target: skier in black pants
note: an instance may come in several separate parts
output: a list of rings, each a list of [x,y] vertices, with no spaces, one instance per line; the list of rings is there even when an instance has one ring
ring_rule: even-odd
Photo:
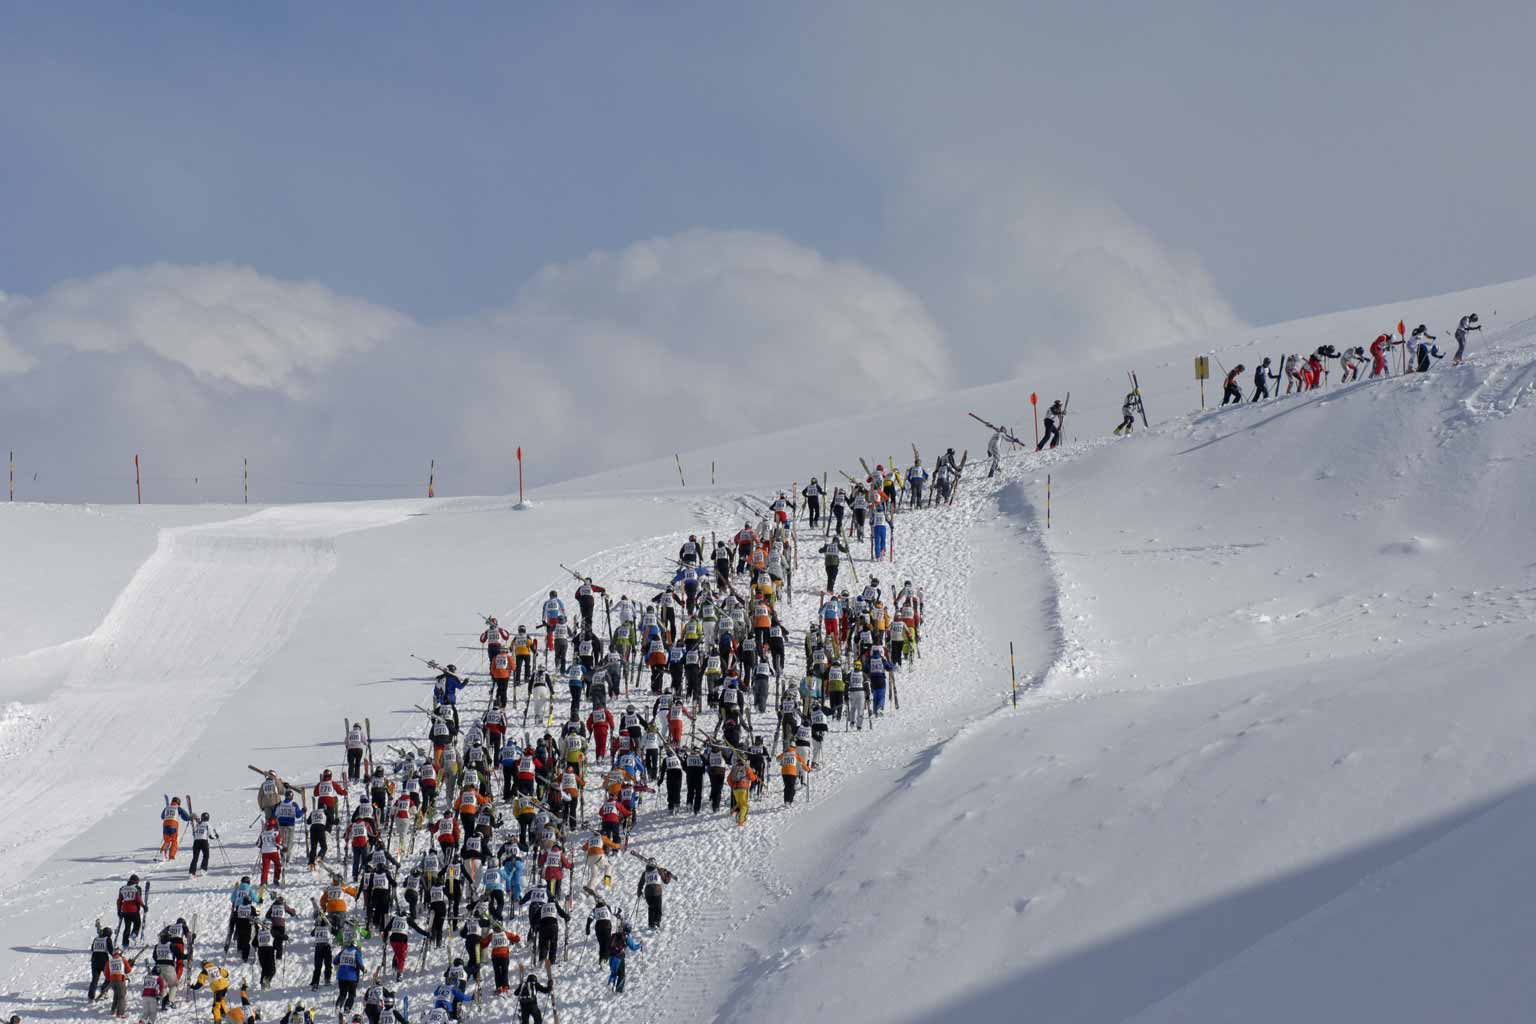
[[[815,529],[820,527],[822,487],[813,474],[810,483],[799,492],[806,499],[808,511],[809,523],[810,528]]]
[[[210,839],[218,839],[217,833],[211,826],[208,812],[202,812],[192,825],[191,832],[193,839],[189,875],[196,877],[200,867],[204,873],[208,871],[210,847]]]
[[[669,814],[676,814],[681,806],[681,797],[684,772],[682,760],[676,752],[669,750],[664,763],[664,774],[666,785],[668,810]]]
[[[840,534],[822,545],[819,550],[822,555],[822,562],[826,569],[826,590],[837,591],[837,570],[842,567],[843,557],[848,553],[848,543]]]
[[[703,754],[695,748],[690,747],[684,761],[684,771],[686,783],[686,800],[694,815],[700,813],[702,801],[704,777],[706,772],[706,760]]]
[[[1053,448],[1058,446],[1060,442],[1059,421],[1064,415],[1064,410],[1061,400],[1057,400],[1049,408],[1044,421],[1044,431],[1036,449],[1038,452],[1048,447]]]
[[[113,929],[105,926],[98,926],[90,947],[91,955],[91,979],[88,990],[88,1001],[94,1002],[97,997],[97,987],[104,979],[113,943]]]
[[[332,944],[334,940],[329,923],[325,918],[317,916],[312,927],[313,951],[313,971],[310,984],[311,990],[317,990],[321,984],[322,978],[327,986],[331,984],[333,969]]]
[[[1478,314],[1472,313],[1461,318],[1454,333],[1457,342],[1457,346],[1452,365],[1459,365],[1464,357],[1467,334],[1472,331],[1481,331]]]
[[[611,944],[613,924],[613,913],[601,897],[597,897],[588,919],[586,929],[587,934],[595,933],[599,965],[607,962]]]
[[[1238,377],[1247,369],[1243,364],[1239,363],[1225,376],[1222,406],[1230,404],[1242,404],[1241,388],[1237,383]]]
[[[558,957],[560,934],[560,918],[569,919],[569,914],[562,908],[557,900],[551,899],[543,902],[535,933],[536,945],[535,961],[541,963],[551,963]]]
[[[518,1002],[520,1017],[520,1024],[542,1024],[543,1018],[537,1000],[537,993],[542,992],[547,994],[552,992],[552,987],[534,975],[527,974],[525,966],[519,963],[520,981],[514,992]]]
[[[1280,374],[1271,372],[1271,359],[1265,356],[1260,365],[1256,367],[1253,380],[1255,390],[1250,401],[1254,402],[1271,397],[1268,384],[1270,380],[1277,381],[1281,378]]]
[[[726,778],[728,767],[718,750],[713,750],[708,760],[708,772],[710,784],[710,799],[712,811],[717,813],[720,809],[722,789]]]
[[[636,895],[645,897],[648,913],[648,927],[653,930],[661,926],[663,914],[663,889],[670,877],[661,870],[653,859],[648,859],[638,885]]]

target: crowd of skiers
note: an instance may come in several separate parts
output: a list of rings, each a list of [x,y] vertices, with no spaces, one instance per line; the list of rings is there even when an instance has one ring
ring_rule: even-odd
[[[309,988],[335,988],[328,1001],[340,1024],[445,1024],[488,991],[514,997],[522,1022],[543,1020],[538,997],[553,996],[553,965],[567,956],[578,894],[589,899],[583,928],[614,992],[624,991],[628,955],[643,948],[615,881],[626,855],[641,862],[633,891],[649,929],[662,928],[672,872],[630,845],[648,814],[705,815],[720,813],[742,829],[776,773],[785,807],[807,792],[836,730],[866,730],[899,705],[898,677],[920,653],[925,594],[911,581],[886,587],[874,575],[861,582],[852,554],[869,538],[871,561],[892,558],[897,515],[952,500],[966,463],[949,449],[929,475],[915,449],[910,469],[880,466],[828,493],[825,479],[782,492],[727,538],[689,537],[669,560],[674,572],[640,600],[577,575],[571,614],[558,590],[550,591],[535,629],[487,618],[479,638],[484,668],[475,674],[433,661],[433,695],[420,740],[377,749],[368,722],[343,724],[344,766],[322,768],[312,783],[296,784],[260,768],[255,864],[230,890],[222,946],[192,914],[146,935],[151,883],[133,874],[117,891],[115,928],[97,923],[91,946],[90,1002],[110,993],[113,1016],[128,1017],[131,990],[140,993],[137,1019],[150,1023],[192,992],[209,992],[214,1022],[261,1020],[256,1000],[305,944]],[[160,819],[162,860],[177,860],[184,828],[193,841],[189,876],[205,874],[213,845],[235,867],[217,832],[189,797],[166,797]],[[413,1015],[408,998],[396,995],[414,959],[418,972],[433,958],[442,968],[428,1005]],[[806,541],[821,555],[825,586],[798,584],[794,566]],[[796,586],[816,601],[795,635],[788,620]],[[281,1016],[282,1024],[311,1024],[319,1007],[295,999]],[[305,905],[292,894],[294,866],[319,889]],[[232,993],[231,967],[245,975]]]

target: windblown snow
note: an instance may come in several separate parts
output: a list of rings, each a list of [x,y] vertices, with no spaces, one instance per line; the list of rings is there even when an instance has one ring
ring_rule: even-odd
[[[735,532],[744,516],[736,500],[879,463],[967,448],[971,458],[955,504],[898,516],[893,559],[856,570],[927,588],[923,657],[898,675],[902,707],[862,733],[834,727],[807,801],[782,807],[772,786],[740,830],[723,814],[673,817],[649,800],[631,842],[676,872],[662,931],[640,930],[625,993],[608,990],[576,899],[568,955],[554,972],[565,1021],[1005,1020],[1081,1021],[1514,1020],[1530,1015],[1536,928],[1525,908],[1536,862],[1532,803],[1536,570],[1530,510],[1536,505],[1536,279],[1193,342],[1135,366],[1059,365],[1019,380],[681,455],[691,470],[714,465],[717,486],[679,488],[671,459],[542,489],[524,513],[495,498],[243,508],[0,507],[9,578],[0,601],[0,760],[15,803],[0,848],[0,1013],[67,1021],[108,1015],[85,1001],[92,920],[112,920],[115,891],[131,870],[154,881],[149,927],[196,913],[205,934],[197,951],[255,978],[220,951],[230,885],[255,864],[254,763],[303,782],[342,762],[342,720],[369,717],[379,748],[421,737],[431,676],[411,655],[471,663],[483,613],[532,626],[545,591],[572,589],[563,563],[619,591],[647,597],[688,533]],[[1444,330],[1475,309],[1487,324],[1464,364],[1200,412],[1191,356],[1210,351],[1228,368],[1290,353],[1365,343],[1402,318]],[[156,859],[162,794],[188,794],[212,815],[231,858],[200,879]],[[978,413],[1032,439],[1028,393],[1047,403],[1072,391],[1065,446],[1043,454],[1016,448],[988,480]],[[331,994],[309,992],[308,941],[297,941],[259,1005],[274,1020],[297,997],[329,1009]],[[822,570],[803,522],[798,581],[786,620],[797,631],[813,618]],[[1152,428],[1112,438],[1128,370],[1138,371]],[[413,1016],[445,966],[441,951],[419,972],[412,953]],[[613,891],[627,906],[640,862],[623,857]],[[170,1021],[204,1020],[208,1005],[184,993]],[[299,864],[288,888],[304,908],[317,883]],[[508,1017],[512,1005],[468,1006],[471,1020]],[[1010,641],[1021,695],[1011,704]]]

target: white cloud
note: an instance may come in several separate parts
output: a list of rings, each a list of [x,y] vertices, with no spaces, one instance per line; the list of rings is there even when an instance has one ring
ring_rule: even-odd
[[[748,424],[784,423],[929,395],[950,386],[949,356],[943,334],[917,298],[895,280],[855,263],[827,260],[814,251],[776,236],[745,232],[694,231],[544,269],[521,290],[510,307],[493,318],[495,327],[531,350],[525,358],[553,377],[576,381],[586,400],[597,405],[632,405],[642,397],[683,394],[698,423],[714,432],[751,433]]]
[[[0,305],[0,330],[35,355],[55,345],[93,353],[122,353],[141,349],[186,368],[202,379],[300,397],[310,378],[347,355],[363,352],[411,325],[410,319],[392,310],[337,294],[319,285],[273,279],[244,266],[189,266],[156,264],[115,270],[97,276],[62,282],[31,302]]]
[[[58,472],[112,472],[125,446],[142,447],[167,479],[156,483],[156,501],[234,496],[240,456],[251,455],[264,499],[374,495],[385,490],[299,489],[310,481],[411,482],[436,457],[445,493],[497,492],[514,485],[512,449],[520,443],[538,454],[539,479],[549,480],[643,457],[936,393],[951,385],[949,356],[943,333],[914,294],[886,275],[765,233],[700,231],[651,240],[542,269],[499,310],[441,326],[415,326],[403,315],[313,286],[278,281],[241,268],[161,266],[125,269],[56,287],[37,299],[0,304],[0,323],[37,362],[31,373],[0,381],[0,429],[32,453],[47,449]],[[103,496],[79,484],[51,488],[47,496],[64,499]],[[181,478],[222,480],[223,495],[187,488]]]
[[[1075,187],[1001,171],[994,163],[950,157],[928,159],[894,200],[891,214],[904,247],[927,258],[912,270],[953,335],[974,342],[1015,373],[1026,373],[1031,361],[1082,351],[1103,357],[1187,341],[1240,324],[1238,319],[1196,257],[1169,249],[1110,202]]]
[[[12,342],[6,329],[6,323],[9,315],[19,310],[26,303],[23,298],[10,296],[0,291],[0,378],[23,373],[31,369],[36,362]]]

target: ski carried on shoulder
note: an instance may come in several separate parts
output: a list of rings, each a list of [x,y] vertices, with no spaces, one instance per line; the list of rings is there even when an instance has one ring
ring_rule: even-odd
[[[1026,446],[1026,443],[1019,439],[1013,434],[973,413],[967,413],[967,415],[981,423],[988,428],[1000,433],[1005,439],[1018,446]]]
[[[1136,397],[1137,403],[1137,407],[1141,415],[1144,427],[1149,429],[1149,424],[1147,419],[1143,397],[1139,387],[1139,381],[1135,372],[1130,370],[1129,374],[1133,387],[1133,393]]]

